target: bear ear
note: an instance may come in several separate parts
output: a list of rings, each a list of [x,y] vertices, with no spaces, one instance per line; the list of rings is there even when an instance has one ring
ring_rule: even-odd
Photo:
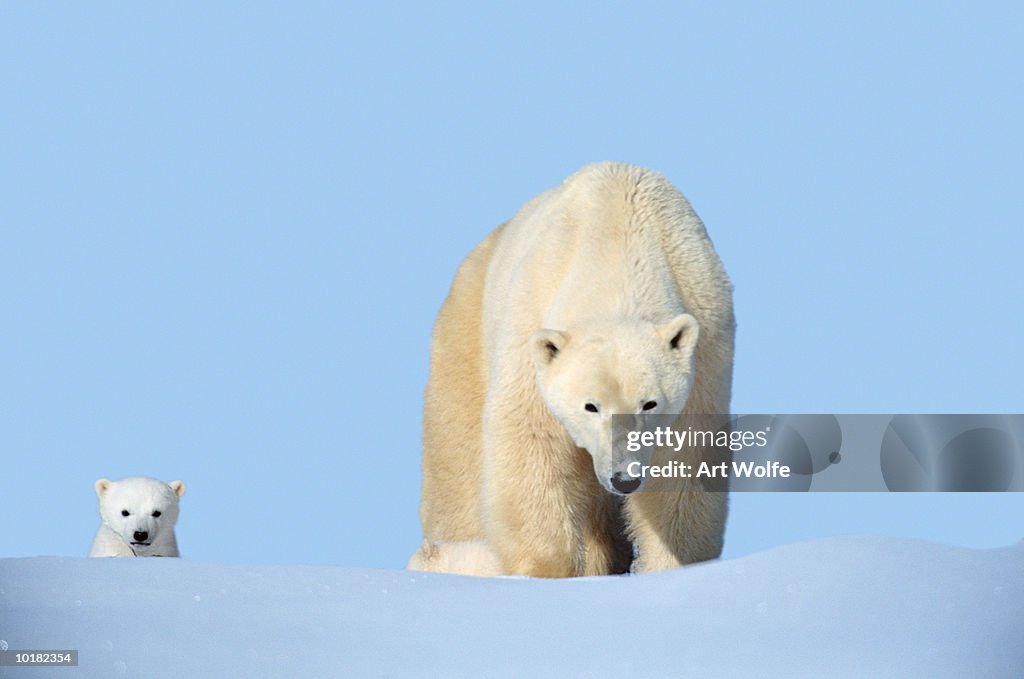
[[[168,484],[178,497],[184,496],[186,488],[184,483],[180,480],[175,480]]]
[[[559,353],[563,350],[569,339],[567,335],[558,331],[547,329],[539,329],[532,334],[530,340],[530,348],[533,359],[537,367],[544,367],[550,364]]]
[[[105,478],[101,478],[95,482],[94,486],[97,496],[102,498],[109,488],[112,482]]]
[[[696,319],[691,315],[683,313],[675,317],[667,323],[658,327],[658,333],[669,344],[669,348],[673,350],[682,350],[688,353],[693,351],[696,345],[699,333],[699,325]]]

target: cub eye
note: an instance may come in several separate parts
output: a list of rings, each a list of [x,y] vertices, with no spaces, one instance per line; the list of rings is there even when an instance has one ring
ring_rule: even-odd
[[[587,402],[585,405],[585,410],[589,412],[595,413],[600,412],[596,404]]]
[[[657,407],[657,401],[648,401],[643,404],[642,409],[645,411],[651,410]]]
[[[121,515],[125,517],[129,516],[130,514],[130,512],[129,511],[125,509],[126,510],[122,510]]]
[[[156,510],[152,512],[152,517],[156,518],[161,516],[161,512],[162,511]]]

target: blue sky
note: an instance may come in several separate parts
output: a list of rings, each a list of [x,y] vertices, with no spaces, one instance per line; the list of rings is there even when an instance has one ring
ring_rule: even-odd
[[[652,167],[676,182],[703,218],[735,283],[739,329],[733,405],[736,412],[1022,412],[1021,229],[1022,10],[1013,4],[664,4],[536,3],[503,8],[466,5],[218,4],[69,6],[30,3],[0,7],[0,465],[0,556],[85,555],[98,521],[91,482],[135,473],[187,481],[178,538],[186,557],[212,562],[401,566],[418,541],[419,430],[431,324],[460,258],[526,200],[590,161],[613,158]],[[871,531],[982,547],[1024,538],[1024,498],[1019,495],[737,495],[727,535],[727,557],[819,535]]]

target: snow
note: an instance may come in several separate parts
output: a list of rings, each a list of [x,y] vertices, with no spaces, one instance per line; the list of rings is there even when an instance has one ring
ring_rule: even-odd
[[[3,677],[371,677],[748,677],[1024,677],[1024,542],[1003,549],[977,550],[882,537],[836,537],[782,547],[745,557],[646,575],[555,580],[484,578],[335,567],[230,566],[167,558],[99,559],[45,557],[0,559],[0,649],[79,649],[79,668],[0,668]]]

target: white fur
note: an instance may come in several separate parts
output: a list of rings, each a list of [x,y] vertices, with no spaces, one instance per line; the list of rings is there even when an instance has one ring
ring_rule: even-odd
[[[89,556],[94,557],[127,556],[150,556],[179,557],[175,533],[175,527],[179,514],[179,498],[185,494],[185,484],[179,480],[168,483],[146,477],[129,477],[120,481],[96,480],[95,485],[102,523],[96,534]]]
[[[496,556],[483,540],[459,542],[443,542],[435,543],[425,542],[423,546],[415,552],[407,565],[407,569],[430,572],[438,572],[477,576],[496,576],[503,573]]]
[[[426,544],[483,540],[496,555],[504,573],[555,576],[621,572],[637,550],[636,570],[656,570],[716,557],[721,550],[727,503],[725,493],[706,493],[681,481],[668,488],[648,479],[645,491],[619,497],[610,480],[633,460],[662,462],[665,450],[644,450],[629,458],[613,450],[609,420],[612,414],[631,414],[642,428],[649,414],[702,416],[729,412],[734,334],[731,285],[703,225],[683,196],[661,175],[621,163],[601,163],[589,166],[526,204],[512,220],[493,232],[462,263],[435,326],[424,414],[424,480],[421,509]],[[709,452],[689,451],[691,465]],[[587,402],[596,405],[598,413],[586,411]]]

